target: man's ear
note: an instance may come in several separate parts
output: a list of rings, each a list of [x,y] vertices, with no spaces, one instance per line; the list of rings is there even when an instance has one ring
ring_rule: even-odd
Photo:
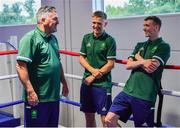
[[[155,27],[157,31],[160,31],[160,27],[161,26],[157,25]]]
[[[108,23],[109,22],[105,21],[104,27],[106,27]]]
[[[42,17],[42,21],[45,21],[46,18],[44,17]]]
[[[46,18],[44,17],[42,17],[39,22],[39,23],[43,24],[45,22]]]

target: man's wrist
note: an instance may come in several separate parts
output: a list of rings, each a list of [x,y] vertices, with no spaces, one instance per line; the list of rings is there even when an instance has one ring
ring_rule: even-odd
[[[27,94],[29,95],[35,92],[34,89],[27,89]]]
[[[102,77],[103,76],[103,72],[99,70],[100,76]]]
[[[91,76],[95,79],[96,79],[96,77],[93,73]]]
[[[145,62],[144,58],[143,60],[138,61],[140,62],[140,66],[144,66]]]

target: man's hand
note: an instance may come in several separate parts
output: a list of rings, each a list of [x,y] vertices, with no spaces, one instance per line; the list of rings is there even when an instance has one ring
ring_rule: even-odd
[[[35,91],[29,91],[28,93],[27,91],[27,95],[28,103],[33,106],[39,105],[38,104],[39,100],[38,101],[38,97]]]
[[[96,78],[92,75],[88,76],[84,81],[85,84],[87,85],[91,85],[91,84],[95,79]]]
[[[102,76],[102,74],[99,69],[95,69],[91,72],[92,74],[95,78],[101,78]]]
[[[68,96],[69,92],[69,90],[67,85],[63,85],[62,90],[62,95],[66,97]]]
[[[139,52],[135,55],[135,59],[138,61],[142,61],[143,59],[140,54],[140,52]]]
[[[145,71],[149,73],[153,73],[160,65],[160,62],[158,60],[154,59],[147,59],[149,60],[144,60],[143,66],[142,67]]]

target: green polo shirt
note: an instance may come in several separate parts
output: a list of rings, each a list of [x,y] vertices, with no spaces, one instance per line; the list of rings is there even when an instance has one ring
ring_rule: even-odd
[[[140,50],[140,55],[145,59],[151,59],[153,58],[159,60],[160,64],[161,64],[156,71],[152,73],[148,73],[141,68],[139,68],[132,70],[131,74],[128,80],[125,85],[124,89],[123,90],[124,92],[130,95],[144,100],[151,101],[154,103],[155,103],[157,94],[159,89],[160,89],[160,83],[162,75],[163,70],[163,66],[165,65],[167,61],[170,56],[170,46],[161,39],[163,38],[159,38],[154,41],[153,42],[149,41],[138,43],[135,48],[131,56],[129,56],[135,60],[135,54],[137,54]]]
[[[84,35],[81,48],[80,53],[82,56],[85,56],[87,61],[92,67],[100,69],[102,67],[108,62],[108,59],[115,59],[116,57],[116,43],[114,39],[109,35],[105,32],[99,37],[97,38],[92,34],[94,33],[90,33],[86,35]],[[93,80],[93,85],[100,87],[112,87],[112,85],[111,72],[106,73],[108,74],[104,74],[101,78]],[[91,75],[91,73],[87,70],[85,70],[83,78],[83,80],[87,77]]]
[[[22,38],[20,42],[18,55],[17,58],[18,61],[23,61],[27,63],[28,72],[30,80],[34,89],[38,96],[40,102],[46,102],[55,101],[59,100],[60,96],[59,94],[60,92],[60,73],[61,69],[60,62],[60,56],[58,52],[59,48],[57,39],[54,35],[48,36],[37,27],[35,29],[29,32]],[[23,95],[24,100],[27,100],[27,95],[25,89],[24,90],[24,97]]]

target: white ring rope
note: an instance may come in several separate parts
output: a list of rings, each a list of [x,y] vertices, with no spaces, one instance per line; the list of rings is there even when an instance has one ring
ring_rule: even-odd
[[[162,89],[161,91],[163,95],[167,95],[176,97],[180,97],[180,92],[178,91],[173,91]],[[0,76],[0,80],[4,80],[9,79],[16,78],[19,76],[16,74],[11,74],[13,75],[8,75]],[[70,78],[81,80],[82,78],[82,76],[75,75],[69,74],[65,74],[65,77]],[[113,81],[113,85],[116,86],[120,87],[124,87],[125,83],[114,83]]]
[[[11,74],[13,75],[8,75],[0,76],[0,80],[4,80],[13,78],[17,78],[19,76],[16,74]]]

